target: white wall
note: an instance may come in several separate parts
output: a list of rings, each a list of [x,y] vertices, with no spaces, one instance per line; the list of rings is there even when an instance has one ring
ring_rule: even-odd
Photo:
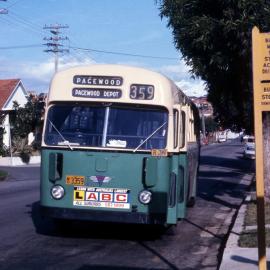
[[[13,110],[13,101],[16,101],[20,106],[21,107],[25,107],[23,106],[27,103],[27,99],[26,94],[21,84],[19,84],[16,90],[12,93],[11,97],[5,105],[4,103],[4,107],[2,109],[3,111],[8,110]]]
[[[13,102],[15,101],[21,106],[19,107],[24,107],[24,106],[27,102],[27,98],[26,93],[21,83],[19,83],[17,87],[13,92],[10,97],[4,105],[2,109],[2,111],[8,111],[13,110]],[[4,120],[3,127],[4,125],[5,131],[5,132],[3,136],[3,142],[6,147],[9,147],[10,145],[10,130],[9,115],[7,114]]]
[[[7,114],[4,119],[3,124],[4,129],[5,131],[3,135],[3,143],[6,147],[10,147],[10,130],[9,115]]]

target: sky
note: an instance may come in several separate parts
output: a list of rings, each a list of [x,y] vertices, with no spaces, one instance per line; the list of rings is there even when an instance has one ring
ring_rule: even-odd
[[[59,71],[77,65],[108,64],[122,64],[142,67],[162,73],[174,81],[188,96],[201,96],[206,94],[204,82],[199,79],[192,79],[188,68],[181,57],[181,53],[175,49],[172,32],[168,27],[165,19],[161,20],[156,0],[45,0],[0,0],[0,79],[20,78],[27,91],[47,92],[54,72],[54,67],[55,54],[43,51],[49,48],[44,44],[48,42],[43,38],[49,38],[53,36],[49,29],[43,27],[58,24],[66,27],[60,29],[60,36],[69,40],[63,40],[63,49],[67,50],[59,56]]]

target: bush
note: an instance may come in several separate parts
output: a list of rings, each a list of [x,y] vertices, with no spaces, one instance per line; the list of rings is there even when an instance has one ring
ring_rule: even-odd
[[[30,153],[28,152],[21,152],[20,155],[21,160],[22,158],[23,163],[24,163],[28,164],[30,160]]]
[[[0,170],[0,181],[1,181],[5,180],[8,174],[6,171],[4,171]]]

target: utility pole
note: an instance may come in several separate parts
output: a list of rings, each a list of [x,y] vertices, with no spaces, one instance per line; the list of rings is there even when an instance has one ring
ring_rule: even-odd
[[[201,103],[197,106],[199,109],[199,113],[201,121],[201,126],[203,138],[203,142],[207,141],[206,140],[206,134],[205,121],[204,108],[202,103]]]
[[[52,25],[48,26],[46,25],[42,28],[45,29],[49,29],[52,35],[51,37],[45,37],[44,40],[48,42],[47,43],[43,44],[47,46],[47,49],[43,51],[46,52],[50,52],[54,53],[55,57],[55,74],[58,70],[58,63],[59,53],[70,52],[68,51],[70,50],[61,48],[64,46],[61,42],[69,39],[66,37],[60,36],[61,32],[60,33],[60,29],[69,28],[69,27],[70,26],[66,25],[54,24],[56,25]]]

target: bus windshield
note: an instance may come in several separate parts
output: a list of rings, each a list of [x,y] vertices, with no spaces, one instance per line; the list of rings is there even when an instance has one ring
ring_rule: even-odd
[[[140,146],[138,150],[165,149],[167,142],[167,131],[168,113],[166,109],[154,107],[130,107],[118,105],[103,106],[102,104],[96,105],[89,105],[67,104],[65,105],[55,105],[51,107],[48,112],[44,140],[47,145],[58,146],[68,146],[85,147],[121,148],[134,149]]]

